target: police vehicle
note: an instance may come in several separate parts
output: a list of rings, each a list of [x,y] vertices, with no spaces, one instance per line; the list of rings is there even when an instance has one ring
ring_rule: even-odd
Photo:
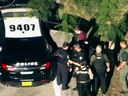
[[[42,26],[45,24],[38,18],[37,14],[39,14],[37,12],[32,10],[33,9],[24,8],[20,7],[18,8],[14,7],[16,8],[9,8],[1,9],[0,12],[0,28],[1,26],[0,35],[1,36],[0,39],[1,45],[3,49],[1,53],[2,57],[1,68],[2,79],[2,83],[6,85],[17,86],[34,86],[46,83],[51,81],[52,80],[53,80],[55,73],[54,73],[56,68],[54,64],[53,62],[52,64],[52,54],[51,56],[52,49],[49,44],[48,44],[44,34],[44,32],[46,28],[46,26]]]

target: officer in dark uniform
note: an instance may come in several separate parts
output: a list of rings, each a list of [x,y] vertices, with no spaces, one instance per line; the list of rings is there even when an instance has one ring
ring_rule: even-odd
[[[122,91],[119,93],[124,94],[128,92],[128,84],[127,86],[128,82],[128,49],[127,42],[124,40],[123,39],[120,43],[120,44],[121,49],[118,55],[118,61],[120,62],[118,67],[116,68],[118,72],[119,71],[120,72],[119,76],[121,84],[122,84]]]
[[[74,62],[72,61],[71,63],[76,65],[79,66],[75,68],[76,76],[77,87],[79,96],[86,96],[84,95],[89,96],[94,96],[91,91],[90,86],[91,88],[91,80],[93,79],[93,75],[91,70],[87,65],[86,61],[82,61],[80,65],[78,64],[80,63]]]
[[[54,55],[56,56],[57,68],[57,83],[58,85],[62,84],[62,90],[64,90],[69,89],[68,82],[68,67],[67,63],[68,59],[68,55],[67,51],[68,47],[68,43],[66,42],[64,42],[63,45],[63,47],[57,50]]]
[[[82,50],[79,43],[75,43],[74,46],[74,48],[75,52],[74,52],[72,61],[79,63],[83,62],[81,61],[86,61],[86,55],[84,50]],[[73,90],[78,90],[75,88],[77,87],[73,88]],[[74,71],[76,67],[77,66],[74,66]]]
[[[98,92],[98,90],[101,84],[101,89],[103,96],[105,96],[107,90],[106,87],[107,89],[106,84],[106,71],[109,72],[110,70],[110,66],[109,61],[106,55],[107,54],[102,54],[102,49],[101,45],[97,45],[96,50],[96,54],[92,55],[91,57],[90,64],[92,69],[93,75],[94,73],[93,91],[96,96]]]

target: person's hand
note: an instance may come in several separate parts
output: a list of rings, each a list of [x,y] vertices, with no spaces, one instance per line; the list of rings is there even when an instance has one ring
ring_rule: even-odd
[[[0,53],[2,51],[2,47],[0,45]]]
[[[69,68],[69,72],[72,72],[72,68]]]
[[[87,44],[90,42],[86,41],[83,43]]]
[[[110,70],[109,66],[106,70],[108,73]]]
[[[117,67],[116,70],[119,71],[120,69],[120,67]]]
[[[68,60],[68,61],[71,65],[73,62],[72,60]]]

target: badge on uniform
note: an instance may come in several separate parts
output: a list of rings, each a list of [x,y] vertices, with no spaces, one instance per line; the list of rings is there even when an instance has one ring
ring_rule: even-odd
[[[69,59],[69,55],[67,55],[67,59]]]
[[[82,60],[83,57],[82,58],[80,55],[79,60]]]

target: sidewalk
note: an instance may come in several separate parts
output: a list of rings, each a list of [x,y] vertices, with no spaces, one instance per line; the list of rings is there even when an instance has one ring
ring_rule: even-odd
[[[72,77],[72,78],[69,84],[70,88],[67,90],[61,90],[62,86],[63,85],[58,86],[57,84],[57,88],[60,88],[61,94],[60,92],[56,92],[57,94],[57,96],[61,96],[59,95],[64,96],[78,96],[78,92],[73,90],[72,90],[75,86],[76,88],[76,82],[75,78]],[[66,36],[64,32],[61,32],[57,34],[58,31],[54,30],[50,30],[51,32],[50,33],[54,41],[55,41],[58,46],[58,47],[62,47],[63,42],[66,40],[65,36]],[[68,35],[71,36],[71,33]],[[56,82],[56,81],[55,80],[55,82]]]
[[[69,84],[70,88],[67,90],[63,90],[59,89],[61,90],[61,95],[64,96],[78,96],[78,92],[73,90],[72,90],[75,86],[76,88],[76,79],[72,77],[72,78]],[[60,87],[61,89],[61,86]]]

